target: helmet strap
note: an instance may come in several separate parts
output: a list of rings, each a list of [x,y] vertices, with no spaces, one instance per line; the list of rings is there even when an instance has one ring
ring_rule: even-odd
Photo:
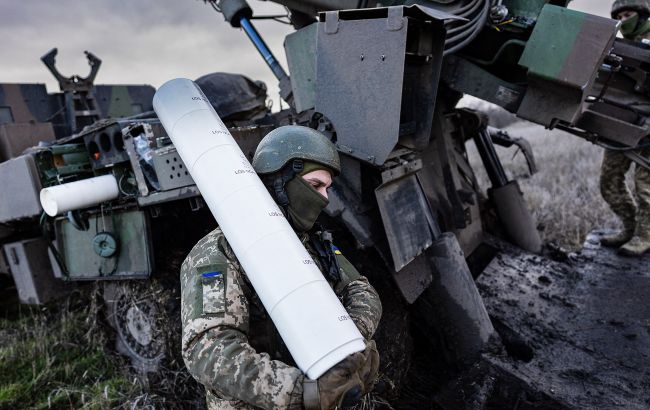
[[[294,177],[296,174],[300,174],[303,171],[304,167],[304,163],[302,159],[294,159],[292,162],[292,169],[294,173]]]
[[[287,214],[287,207],[289,204],[288,196],[286,192],[285,185],[297,175],[298,175],[304,170],[304,162],[300,159],[293,159],[290,166],[286,166],[279,172],[277,177],[272,182],[274,198],[278,204],[282,207],[283,211]]]
[[[310,236],[310,243],[317,254],[323,268],[323,273],[327,280],[337,285],[341,280],[341,270],[333,248],[332,240],[332,236],[330,232],[324,230],[319,224],[315,224],[315,234]]]

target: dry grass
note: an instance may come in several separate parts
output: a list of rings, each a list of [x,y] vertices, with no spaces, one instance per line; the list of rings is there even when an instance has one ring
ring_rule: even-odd
[[[618,228],[620,224],[601,197],[599,189],[599,172],[603,149],[568,133],[555,130],[551,131],[526,122],[518,122],[505,128],[512,137],[525,137],[532,145],[539,172],[530,178],[523,155],[517,152],[515,147],[507,148],[497,147],[497,151],[509,176],[518,180],[525,197],[537,221],[543,240],[574,250],[579,249],[584,241],[586,234],[594,228]],[[473,142],[468,142],[468,149],[470,161],[475,169],[481,186],[489,188],[489,182]]]

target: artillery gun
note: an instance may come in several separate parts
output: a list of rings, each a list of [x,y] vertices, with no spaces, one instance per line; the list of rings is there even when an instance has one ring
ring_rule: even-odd
[[[249,159],[260,139],[272,128],[287,124],[305,124],[330,136],[341,153],[342,173],[332,188],[323,224],[333,231],[339,246],[379,290],[386,312],[377,336],[387,386],[383,393],[394,406],[433,405],[452,408],[459,402],[441,388],[450,382],[478,408],[499,402],[511,407],[559,408],[572,401],[535,387],[516,369],[485,359],[489,350],[528,351],[532,347],[507,324],[490,317],[473,279],[493,270],[493,258],[500,250],[516,254],[502,239],[530,252],[540,252],[542,243],[516,182],[507,178],[493,144],[511,145],[516,141],[489,126],[485,114],[455,107],[464,93],[496,104],[526,120],[564,130],[611,149],[620,149],[642,166],[650,165],[636,154],[647,134],[647,46],[615,38],[618,22],[566,9],[568,0],[504,0],[360,1],[351,10],[349,2],[280,0],[296,30],[284,40],[289,72],[282,68],[253,26],[254,12],[244,0],[207,1],[234,27],[243,28],[279,81],[281,95],[290,108],[273,114],[264,105],[265,87],[239,76],[216,74],[197,80]],[[11,197],[0,200],[0,232],[6,269],[12,273],[23,302],[42,303],[82,281],[103,282],[109,321],[116,328],[118,347],[147,371],[155,368],[165,354],[168,334],[159,324],[174,314],[178,265],[191,246],[215,224],[177,153],[151,109],[152,87],[92,86],[93,73],[84,80],[56,75],[64,93],[47,96],[41,86],[40,101],[51,101],[25,133],[19,134],[29,120],[19,116],[21,101],[5,103],[1,140],[28,144],[4,153],[0,180]],[[115,198],[51,217],[44,215],[38,196],[40,189],[111,174],[118,188]],[[465,142],[475,140],[492,185],[485,199],[466,155]],[[34,142],[50,141],[21,154],[21,150]],[[53,53],[43,58],[54,72]],[[95,74],[99,59],[88,55]],[[123,108],[106,108],[108,100]]]

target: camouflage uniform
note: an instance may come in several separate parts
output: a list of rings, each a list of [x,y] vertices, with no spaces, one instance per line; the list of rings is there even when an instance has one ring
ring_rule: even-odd
[[[650,246],[650,171],[643,167],[636,165],[635,177],[636,203],[625,181],[625,175],[633,162],[622,153],[605,149],[601,170],[600,185],[602,196],[612,210],[623,222],[623,232],[600,239],[604,245],[613,246],[623,245],[621,251],[629,254],[636,255],[644,253]],[[635,40],[650,39],[650,32],[645,32],[631,39]],[[639,152],[644,157],[650,160],[650,148]]]
[[[650,171],[643,167],[637,165],[635,175],[635,185],[638,208],[625,181],[625,176],[631,165],[632,161],[620,152],[605,149],[601,170],[601,176],[600,183],[602,196],[623,222],[625,229],[632,229],[632,234],[636,226],[650,231]],[[650,150],[645,149],[641,153],[644,157],[650,159]]]
[[[284,344],[221,231],[218,227],[199,241],[184,261],[181,271],[182,307],[182,350],[184,361],[191,374],[206,387],[208,409],[276,409],[280,408],[303,409],[303,373],[297,368]],[[381,314],[381,304],[377,293],[365,278],[336,250],[342,279],[339,283],[331,285],[364,337],[369,340],[377,328]],[[309,244],[307,235],[302,235],[301,240],[322,271],[322,267],[316,254]]]

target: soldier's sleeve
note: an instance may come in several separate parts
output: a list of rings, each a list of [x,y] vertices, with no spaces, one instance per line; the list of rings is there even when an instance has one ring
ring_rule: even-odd
[[[359,330],[367,341],[372,338],[379,324],[382,312],[382,305],[378,294],[369,282],[366,277],[362,276],[357,270],[341,253],[337,248],[333,248],[339,265],[342,279],[335,289],[342,301],[344,306]]]
[[[248,303],[241,286],[241,273],[234,264],[230,263],[219,249],[216,238],[209,235],[197,244],[184,262],[181,269],[182,325],[182,353],[186,366],[194,378],[221,397],[230,400],[242,400],[251,405],[264,409],[279,408],[302,409],[303,377],[301,370],[276,360],[271,360],[268,354],[256,352],[248,342],[247,334],[249,325]]]

